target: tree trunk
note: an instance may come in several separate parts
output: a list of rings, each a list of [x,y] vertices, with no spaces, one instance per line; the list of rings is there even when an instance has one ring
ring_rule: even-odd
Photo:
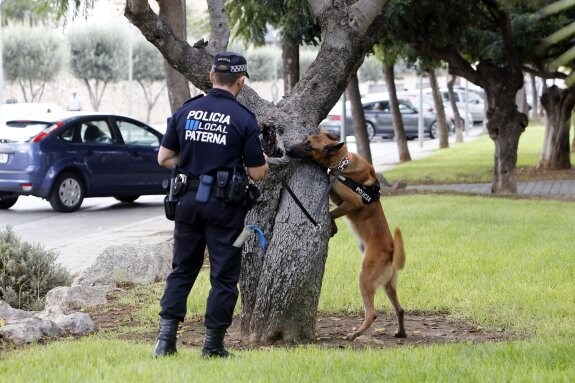
[[[519,138],[528,123],[528,119],[526,115],[518,111],[515,99],[516,94],[522,86],[522,75],[520,71],[513,72],[504,67],[500,67],[491,63],[483,62],[478,65],[478,70],[484,82],[488,108],[486,115],[487,121],[486,127],[490,137],[495,143],[494,163],[492,187],[492,192],[496,194],[516,194],[517,186],[515,175]]]
[[[558,169],[571,169],[570,156],[570,148],[569,133],[571,125],[571,116],[575,102],[575,88],[561,89],[556,86],[552,86],[545,91],[542,95],[541,100],[542,105],[547,115],[545,131],[545,140],[538,167],[545,169],[557,170]]]
[[[268,343],[281,340],[290,343],[305,343],[314,341],[317,309],[327,253],[329,227],[326,200],[320,201],[321,196],[327,187],[327,176],[314,165],[302,164],[296,170],[292,168],[279,171],[274,178],[267,177],[260,186],[263,191],[264,203],[249,213],[245,223],[257,223],[268,237],[269,247],[264,253],[254,237],[245,245],[240,286],[242,303],[241,324],[242,333],[253,343]],[[278,187],[277,178],[284,178],[312,216],[321,201],[320,214],[315,218],[321,226],[318,231],[300,209],[286,191]]]
[[[399,109],[399,105],[394,77],[394,65],[384,63],[383,67],[384,71],[385,79],[388,92],[394,130],[396,142],[398,147],[399,159],[400,162],[406,162],[411,160],[402,118]]]
[[[372,163],[372,159],[370,147],[370,142],[368,137],[367,128],[363,107],[362,105],[358,78],[356,73],[352,78],[347,87],[347,93],[351,108],[352,114],[352,120],[356,141],[357,153],[365,159],[371,164]]]
[[[448,133],[448,129],[443,102],[439,89],[437,78],[434,70],[430,68],[427,72],[429,76],[429,80],[432,91],[433,98],[436,111],[437,121],[439,128],[439,148],[441,149],[449,147]]]
[[[289,95],[293,87],[299,80],[300,75],[299,66],[299,45],[291,41],[284,39],[282,42],[282,60],[283,64],[284,92],[285,96]]]
[[[463,134],[462,121],[457,105],[453,88],[456,80],[457,76],[452,75],[449,80],[447,84],[449,95],[450,104],[454,114],[455,122],[455,127],[456,143],[463,143]],[[466,121],[467,128],[470,129],[474,121]]]
[[[179,71],[175,69],[166,61],[164,61],[164,68],[169,100],[172,113],[176,111],[184,102],[191,98],[188,81]],[[183,2],[180,0],[158,0],[159,8],[159,17],[170,26],[176,36],[181,39],[186,40],[184,22],[186,13],[183,7]]]

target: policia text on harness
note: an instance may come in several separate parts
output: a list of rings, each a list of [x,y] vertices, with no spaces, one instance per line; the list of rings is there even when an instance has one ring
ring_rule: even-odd
[[[167,196],[164,199],[164,205],[166,218],[170,220],[175,220],[175,213],[178,202],[178,197],[189,191],[196,191],[196,202],[201,203],[207,202],[213,192],[217,199],[231,205],[240,205],[250,209],[256,204],[260,195],[260,191],[255,184],[251,183],[246,175],[226,170],[221,170],[217,171],[214,183],[214,177],[210,175],[202,175],[197,179],[191,179],[185,174],[178,173],[176,165],[172,170],[172,176],[169,180],[165,180],[163,184],[164,188],[167,192]]]

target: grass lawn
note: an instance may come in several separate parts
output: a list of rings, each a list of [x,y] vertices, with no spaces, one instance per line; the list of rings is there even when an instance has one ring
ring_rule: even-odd
[[[438,183],[468,183],[491,182],[493,171],[494,143],[486,133],[467,142],[456,144],[451,144],[450,148],[436,151],[424,159],[412,161],[400,164],[391,169],[384,172],[385,177],[391,181],[402,179],[406,180],[409,184]],[[521,136],[519,143],[516,177],[521,180],[532,176],[532,171],[538,163],[543,142],[544,127],[540,125],[529,125]],[[552,175],[544,174],[548,177],[560,178],[564,176],[558,172]],[[575,164],[575,153],[571,153],[571,162]]]
[[[327,349],[314,346],[302,346],[288,349],[272,347],[238,352],[239,359],[201,361],[198,348],[180,347],[178,356],[156,360],[151,356],[152,344],[120,340],[109,333],[30,346],[0,355],[0,382],[380,382],[571,382],[575,380],[575,265],[572,242],[575,219],[573,202],[511,199],[427,194],[381,197],[390,227],[400,226],[403,232],[407,255],[406,267],[400,274],[398,292],[407,316],[414,311],[444,312],[451,318],[469,320],[485,328],[497,329],[517,335],[518,340],[493,343],[464,343],[427,346],[402,346],[380,349]],[[355,242],[344,221],[340,220],[338,233],[331,241],[319,306],[321,312],[358,312],[362,309],[357,286],[357,272],[360,260]],[[458,166],[444,165],[443,171],[461,171],[468,179],[481,161],[473,152],[486,149],[484,167],[490,167],[489,144],[481,138],[387,172],[400,178],[403,169],[415,179],[434,167],[426,163],[441,164],[437,156],[450,163],[457,162]],[[141,306],[132,313],[150,329],[157,326],[158,299],[161,283],[143,289],[149,291],[150,299],[134,295],[123,298]],[[202,274],[189,301],[189,316],[203,315],[208,281]],[[376,303],[379,311],[392,312],[384,293],[378,293]],[[520,154],[520,160],[526,166],[538,156],[535,150],[532,154]],[[442,176],[458,179],[462,177],[438,172]],[[422,167],[418,176],[415,170],[416,164]]]

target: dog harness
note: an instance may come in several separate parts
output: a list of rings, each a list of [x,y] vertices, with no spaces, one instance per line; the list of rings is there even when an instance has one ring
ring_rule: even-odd
[[[339,181],[359,195],[360,195],[362,199],[364,204],[369,204],[379,199],[380,195],[380,183],[376,180],[372,185],[368,186],[359,183],[349,178],[340,175],[338,178]]]
[[[335,167],[330,167],[327,171],[329,175],[334,175],[336,179],[356,193],[360,195],[364,204],[369,204],[379,199],[380,195],[380,183],[376,180],[372,185],[368,186],[361,184],[351,179],[341,175],[341,171],[349,165],[351,161],[351,153],[348,151]]]

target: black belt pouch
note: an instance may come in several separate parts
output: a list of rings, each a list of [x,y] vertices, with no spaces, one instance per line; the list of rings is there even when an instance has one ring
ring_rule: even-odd
[[[169,196],[165,196],[164,201],[164,203],[165,215],[167,219],[173,221],[175,220],[175,216],[176,206],[178,202],[178,200],[174,198],[173,197],[171,201]]]

